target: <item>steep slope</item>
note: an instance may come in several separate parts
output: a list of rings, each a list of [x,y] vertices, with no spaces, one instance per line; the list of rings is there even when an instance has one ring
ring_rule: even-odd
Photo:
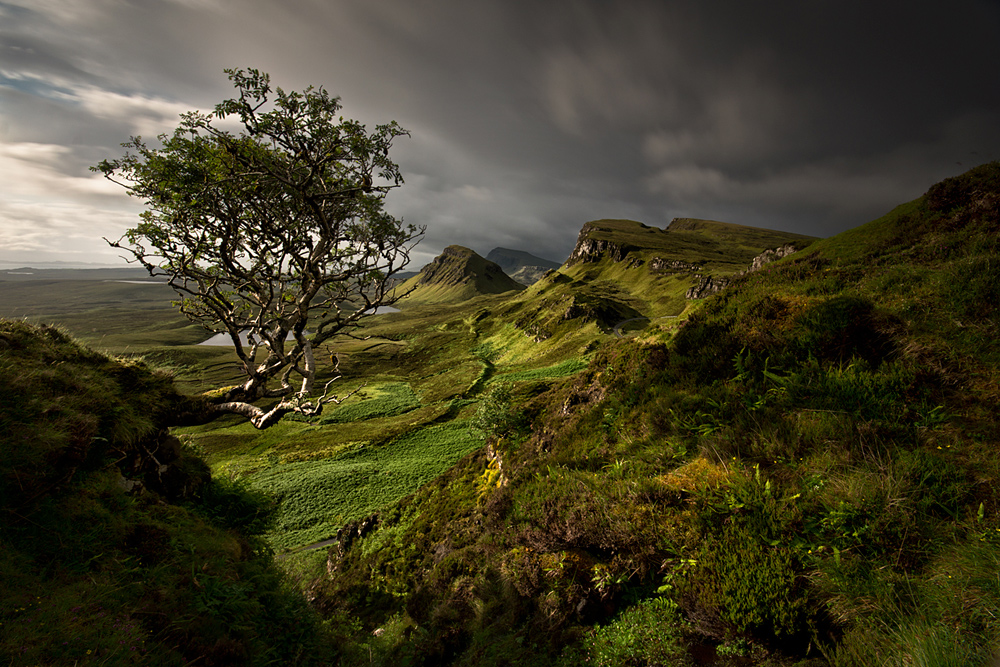
[[[815,238],[797,234],[714,221],[677,217],[665,230],[629,220],[599,220],[586,223],[580,232],[577,243],[566,264],[570,266],[610,259],[616,262],[626,261],[635,266],[647,264],[650,271],[709,271],[725,274],[742,270],[763,250],[789,244],[802,248]]]
[[[497,247],[491,250],[486,259],[494,262],[502,268],[504,272],[515,280],[525,285],[530,285],[536,282],[550,270],[557,269],[561,266],[560,263],[538,257],[528,252]]]
[[[558,337],[561,331],[575,327],[585,322],[595,322],[606,334],[624,320],[653,319],[676,316],[683,312],[690,298],[699,298],[719,290],[736,274],[762,262],[777,249],[782,257],[806,246],[816,239],[790,233],[704,220],[676,219],[665,230],[629,220],[599,220],[586,223],[581,230],[574,250],[564,266],[535,283],[520,299],[523,306],[516,325],[538,341]]]
[[[139,362],[112,359],[79,346],[54,328],[0,320],[0,600],[0,653],[9,664],[41,665],[324,664],[327,656],[317,620],[300,596],[289,589],[257,535],[267,526],[270,502],[240,486],[210,477],[207,465],[162,428],[168,417],[175,418],[190,401],[174,392],[169,376],[154,373]]]
[[[320,607],[362,621],[355,645],[371,647],[358,664],[379,655],[382,664],[666,664],[769,665],[989,664],[1000,636],[1000,555],[1000,425],[995,418],[1000,382],[1000,163],[992,163],[932,187],[927,194],[873,222],[734,280],[728,289],[697,304],[684,326],[656,338],[608,342],[584,374],[507,410],[531,423],[495,431],[487,451],[469,456],[442,479],[380,515],[377,529],[328,554],[328,575],[314,585]],[[381,597],[377,608],[353,602]]]
[[[399,289],[403,293],[409,293],[400,303],[405,304],[440,303],[452,303],[464,301],[481,295],[523,290],[524,286],[508,277],[498,265],[485,259],[470,249],[455,244],[447,248],[417,275],[403,283]]]

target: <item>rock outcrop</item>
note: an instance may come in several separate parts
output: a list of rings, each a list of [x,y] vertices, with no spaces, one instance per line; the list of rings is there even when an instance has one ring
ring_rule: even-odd
[[[785,257],[797,251],[796,245],[791,244],[787,244],[777,248],[765,250],[764,252],[754,258],[748,268],[737,275],[742,275],[756,271],[762,268],[767,264]]]
[[[585,224],[582,228],[573,251],[566,262],[567,266],[580,263],[596,262],[606,257],[617,262],[623,260],[629,253],[641,249],[637,246],[622,240],[628,234],[621,234],[622,225],[653,231],[654,229],[640,223],[632,221],[593,221]]]
[[[673,273],[694,272],[698,271],[702,268],[698,265],[678,260],[670,260],[660,257],[653,257],[649,262],[649,270],[653,272],[664,273]]]
[[[750,265],[744,270],[730,277],[722,276],[696,276],[698,282],[688,290],[685,296],[689,299],[701,299],[716,293],[725,288],[736,278],[759,270],[768,264],[796,252],[798,248],[793,244],[787,244],[776,248],[766,250],[758,256],[754,257]]]
[[[630,253],[638,248],[608,240],[595,239],[584,237],[588,230],[585,225],[576,245],[567,262],[568,265],[584,262],[595,262],[607,256],[614,261],[622,261]]]
[[[731,281],[731,278],[720,276],[696,276],[698,282],[690,288],[685,294],[685,298],[691,300],[704,298],[720,291],[729,285]]]

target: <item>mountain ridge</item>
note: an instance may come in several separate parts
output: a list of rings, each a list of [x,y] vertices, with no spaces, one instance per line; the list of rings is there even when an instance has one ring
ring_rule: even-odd
[[[790,244],[800,248],[818,239],[794,233],[722,222],[689,218],[676,218],[664,229],[627,219],[604,219],[591,221],[584,224],[566,265],[597,262],[606,257],[620,262],[630,255],[636,255],[636,261],[656,260],[661,263],[676,261],[697,262],[717,271],[733,273],[750,263],[754,257],[764,250]]]
[[[561,263],[539,257],[525,251],[497,247],[490,251],[486,257],[487,260],[497,263],[504,271],[508,275],[516,281],[526,285],[533,284],[543,277],[549,270],[559,269]]]
[[[793,253],[815,241],[814,237],[715,221],[684,218],[675,219],[666,230],[628,219],[606,219],[590,221],[583,225],[572,253],[562,267],[545,275],[518,298],[525,305],[514,324],[535,341],[554,340],[587,322],[593,322],[601,332],[610,333],[620,321],[678,316],[687,308],[690,299],[703,297],[724,287],[732,277],[750,269],[754,262],[763,263],[766,258]]]

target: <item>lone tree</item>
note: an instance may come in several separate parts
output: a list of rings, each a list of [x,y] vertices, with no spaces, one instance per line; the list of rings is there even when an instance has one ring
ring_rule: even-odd
[[[257,428],[266,428],[291,411],[314,416],[337,397],[329,392],[336,375],[317,390],[315,349],[339,333],[347,333],[364,317],[395,301],[393,277],[408,264],[410,252],[425,231],[397,220],[382,209],[386,194],[403,182],[397,165],[387,157],[394,138],[409,134],[392,121],[369,132],[362,123],[339,116],[340,101],[319,87],[288,93],[271,86],[268,74],[251,70],[226,70],[239,95],[216,106],[213,113],[188,112],[172,135],[159,135],[160,148],[149,148],[139,136],[130,138],[124,157],[92,167],[146,203],[140,224],[109,245],[126,251],[153,276],[164,276],[181,297],[177,304],[187,317],[231,338],[246,380],[222,394],[210,410],[245,415]],[[254,403],[276,398],[278,402],[264,409]],[[234,118],[243,128],[231,132]]]

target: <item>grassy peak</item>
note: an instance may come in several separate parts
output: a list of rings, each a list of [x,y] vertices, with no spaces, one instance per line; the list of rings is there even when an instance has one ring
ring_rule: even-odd
[[[405,303],[459,302],[484,294],[495,294],[524,289],[524,286],[507,276],[499,265],[482,257],[469,248],[457,245],[452,245],[445,248],[442,253],[422,269],[420,273],[403,284],[402,290],[413,290],[405,299]]]

